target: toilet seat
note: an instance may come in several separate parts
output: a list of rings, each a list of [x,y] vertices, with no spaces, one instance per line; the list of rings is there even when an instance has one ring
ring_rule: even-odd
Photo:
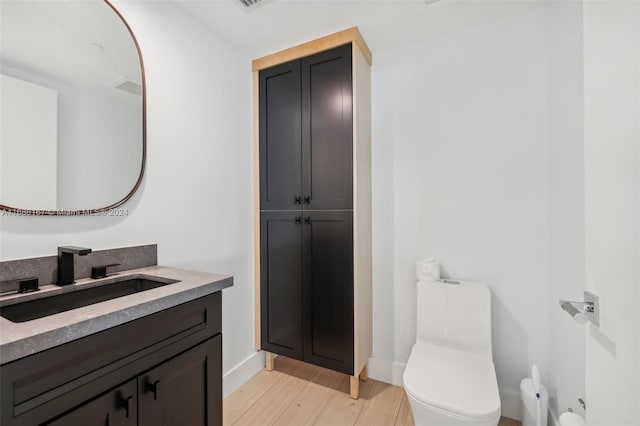
[[[414,345],[403,376],[405,389],[409,396],[429,410],[435,411],[469,423],[493,421],[497,422],[500,416],[500,401],[494,365],[490,353],[469,352],[421,342]]]

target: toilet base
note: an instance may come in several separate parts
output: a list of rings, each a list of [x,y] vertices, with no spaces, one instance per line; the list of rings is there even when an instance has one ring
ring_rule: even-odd
[[[483,421],[467,420],[450,415],[443,412],[439,412],[424,406],[410,395],[407,395],[410,404],[415,426],[498,426],[499,418],[489,421]]]

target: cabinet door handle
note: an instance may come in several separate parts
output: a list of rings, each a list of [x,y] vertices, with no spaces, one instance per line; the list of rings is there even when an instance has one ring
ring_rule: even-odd
[[[301,204],[302,198],[301,196],[295,196],[294,200],[294,204]]]
[[[304,222],[305,224],[309,224],[311,223],[311,219],[308,215],[307,217],[305,217]]]
[[[304,196],[304,204],[310,204],[310,196]]]
[[[301,218],[302,217],[299,216],[295,217],[295,224],[301,224]]]
[[[130,396],[125,398],[123,397],[119,397],[118,406],[120,408],[124,408],[125,410],[126,417],[129,418],[130,406],[130,402],[133,398],[133,396]]]
[[[159,384],[160,382],[161,381],[157,380],[152,383],[151,382],[147,382],[146,386],[146,390],[149,391],[153,392],[154,398],[154,400],[158,400],[159,388]]]

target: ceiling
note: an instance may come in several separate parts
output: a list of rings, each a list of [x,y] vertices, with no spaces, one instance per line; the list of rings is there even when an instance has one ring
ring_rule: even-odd
[[[141,70],[137,50],[130,34],[120,18],[102,1],[11,0],[1,0],[0,5],[0,62],[4,73],[12,74],[19,73],[16,77],[37,76],[76,87],[108,88],[125,79],[141,84]]]
[[[246,8],[237,0],[171,0],[232,46],[240,50],[253,59],[353,26],[358,26],[373,53],[432,37],[438,34],[502,16],[512,8],[539,2],[467,0],[444,0],[428,3],[423,0],[264,0],[256,6]]]
[[[253,59],[353,26],[358,26],[373,53],[426,39],[447,32],[459,30],[505,16],[520,8],[543,3],[539,1],[499,0],[441,0],[428,3],[423,0],[264,0],[256,6],[246,8],[237,0],[170,0],[229,44]],[[15,0],[1,0],[1,60],[4,68],[9,65],[53,78],[94,86],[111,86],[125,75],[138,84],[141,79],[137,52],[128,32],[118,17],[101,1]]]

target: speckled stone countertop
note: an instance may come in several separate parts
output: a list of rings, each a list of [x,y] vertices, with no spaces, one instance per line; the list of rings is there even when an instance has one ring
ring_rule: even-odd
[[[15,323],[0,316],[0,364],[4,364],[21,358],[160,311],[220,291],[233,285],[233,277],[226,275],[201,272],[158,266],[151,266],[121,272],[102,279],[80,279],[74,284],[66,286],[45,285],[37,292],[23,294],[3,295],[0,299],[0,307],[20,302],[67,292],[122,281],[123,277],[132,278],[142,278],[146,277],[180,281],[175,283],[97,303],[20,323]]]

